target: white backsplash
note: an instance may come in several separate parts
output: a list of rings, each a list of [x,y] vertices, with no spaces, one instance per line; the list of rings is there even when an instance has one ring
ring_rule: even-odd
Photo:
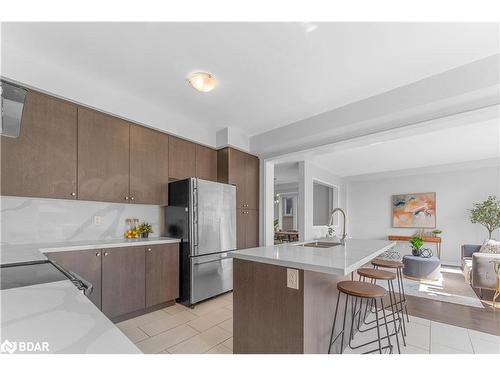
[[[163,220],[161,207],[154,205],[124,204],[100,202],[68,200],[0,196],[0,208],[1,244],[41,243],[65,241],[73,241],[107,239],[122,238],[126,228],[125,219],[133,217],[152,224],[154,232],[151,236],[161,236],[160,230]],[[102,217],[102,222],[99,226],[94,224],[95,215]]]

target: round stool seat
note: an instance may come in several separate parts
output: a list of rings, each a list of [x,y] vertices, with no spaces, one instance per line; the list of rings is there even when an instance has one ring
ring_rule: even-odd
[[[380,286],[373,284],[364,282],[356,281],[342,281],[337,284],[337,289],[342,292],[348,295],[359,297],[368,298],[375,298],[384,297],[386,294],[386,289]]]
[[[433,256],[428,258],[422,257],[421,256],[405,255],[403,258],[404,265],[403,274],[407,277],[420,280],[424,279],[431,280],[438,280],[441,274],[440,271],[440,262],[439,258]]]
[[[393,269],[397,268],[401,268],[403,267],[403,263],[399,261],[390,260],[380,259],[374,258],[371,262],[372,265],[387,268],[393,268]]]
[[[358,275],[369,278],[379,280],[393,280],[397,277],[396,273],[377,269],[366,268],[362,268],[357,270]]]

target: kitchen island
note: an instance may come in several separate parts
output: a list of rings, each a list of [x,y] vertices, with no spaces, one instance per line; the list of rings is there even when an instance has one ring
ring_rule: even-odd
[[[261,247],[237,251],[233,253],[234,291],[233,297],[234,323],[233,353],[327,353],[337,295],[336,284],[340,281],[350,279],[353,272],[395,245],[394,241],[348,239],[343,246],[331,239],[323,239],[313,243],[309,242]],[[332,352],[340,352],[339,344],[332,346]]]

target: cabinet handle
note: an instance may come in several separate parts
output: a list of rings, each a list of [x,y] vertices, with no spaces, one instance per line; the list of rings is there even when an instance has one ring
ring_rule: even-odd
[[[134,199],[133,195],[130,199],[133,201]]]
[[[148,248],[147,251],[150,252],[151,252],[151,248]]]
[[[124,199],[126,200],[129,200],[129,197],[127,196],[126,195]]]
[[[108,252],[104,252],[104,256],[108,256],[109,253]]]
[[[75,192],[71,192],[71,194],[70,195],[74,197],[75,195],[76,197],[76,193]]]
[[[95,256],[96,255],[98,257],[100,257],[101,253],[100,255],[100,252],[96,252]]]

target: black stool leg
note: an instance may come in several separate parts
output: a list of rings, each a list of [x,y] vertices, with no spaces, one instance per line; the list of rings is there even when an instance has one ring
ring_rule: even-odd
[[[345,326],[347,314],[347,308],[348,304],[349,296],[350,295],[346,294],[345,303],[344,316],[342,330],[341,344],[340,353],[341,355],[343,352],[343,347],[345,330]]]
[[[396,298],[394,288],[393,282],[392,280],[388,280],[389,293],[391,305],[391,309],[393,318],[395,332],[396,336],[396,340],[398,349],[398,353],[401,354],[400,347],[399,338],[398,336],[400,332],[402,337],[404,346],[406,346],[405,338],[403,334],[402,333],[402,326],[401,317],[399,313],[396,309],[399,328],[396,324],[396,320],[394,308],[396,302]]]
[[[373,302],[375,306],[376,322],[378,343],[379,349],[379,353],[382,354],[382,348],[380,332],[379,325],[378,314],[378,310],[377,303],[375,299],[373,299]]]
[[[402,297],[403,295],[404,306],[406,314],[407,320],[409,323],[409,317],[407,309],[407,303],[404,288],[403,279],[402,270],[398,268],[399,273],[401,281]]]
[[[393,348],[392,344],[391,343],[390,337],[386,315],[384,306],[383,302],[383,298],[380,299],[381,304],[381,308],[382,310],[385,327],[387,336],[388,344],[390,349],[390,353],[388,354],[392,354]],[[397,332],[395,332],[396,336],[397,338]],[[377,323],[378,325],[378,322]]]
[[[333,338],[335,326],[337,315],[340,298],[340,292],[338,292],[337,304],[336,305],[335,310],[333,323],[330,340],[329,345],[328,354],[332,353],[331,352],[331,349]]]
[[[351,323],[349,335],[349,346],[351,342],[351,341],[354,337],[353,331],[353,327],[355,319],[355,312],[357,305],[357,297],[353,297],[352,299],[351,297]]]
[[[399,308],[398,306],[398,311],[401,311],[402,316],[403,328],[403,333],[406,337],[406,329],[404,315],[404,307],[402,293],[401,286],[402,282],[399,270],[398,268],[397,270],[396,269],[397,273],[398,293],[399,295],[398,303],[400,306]]]

